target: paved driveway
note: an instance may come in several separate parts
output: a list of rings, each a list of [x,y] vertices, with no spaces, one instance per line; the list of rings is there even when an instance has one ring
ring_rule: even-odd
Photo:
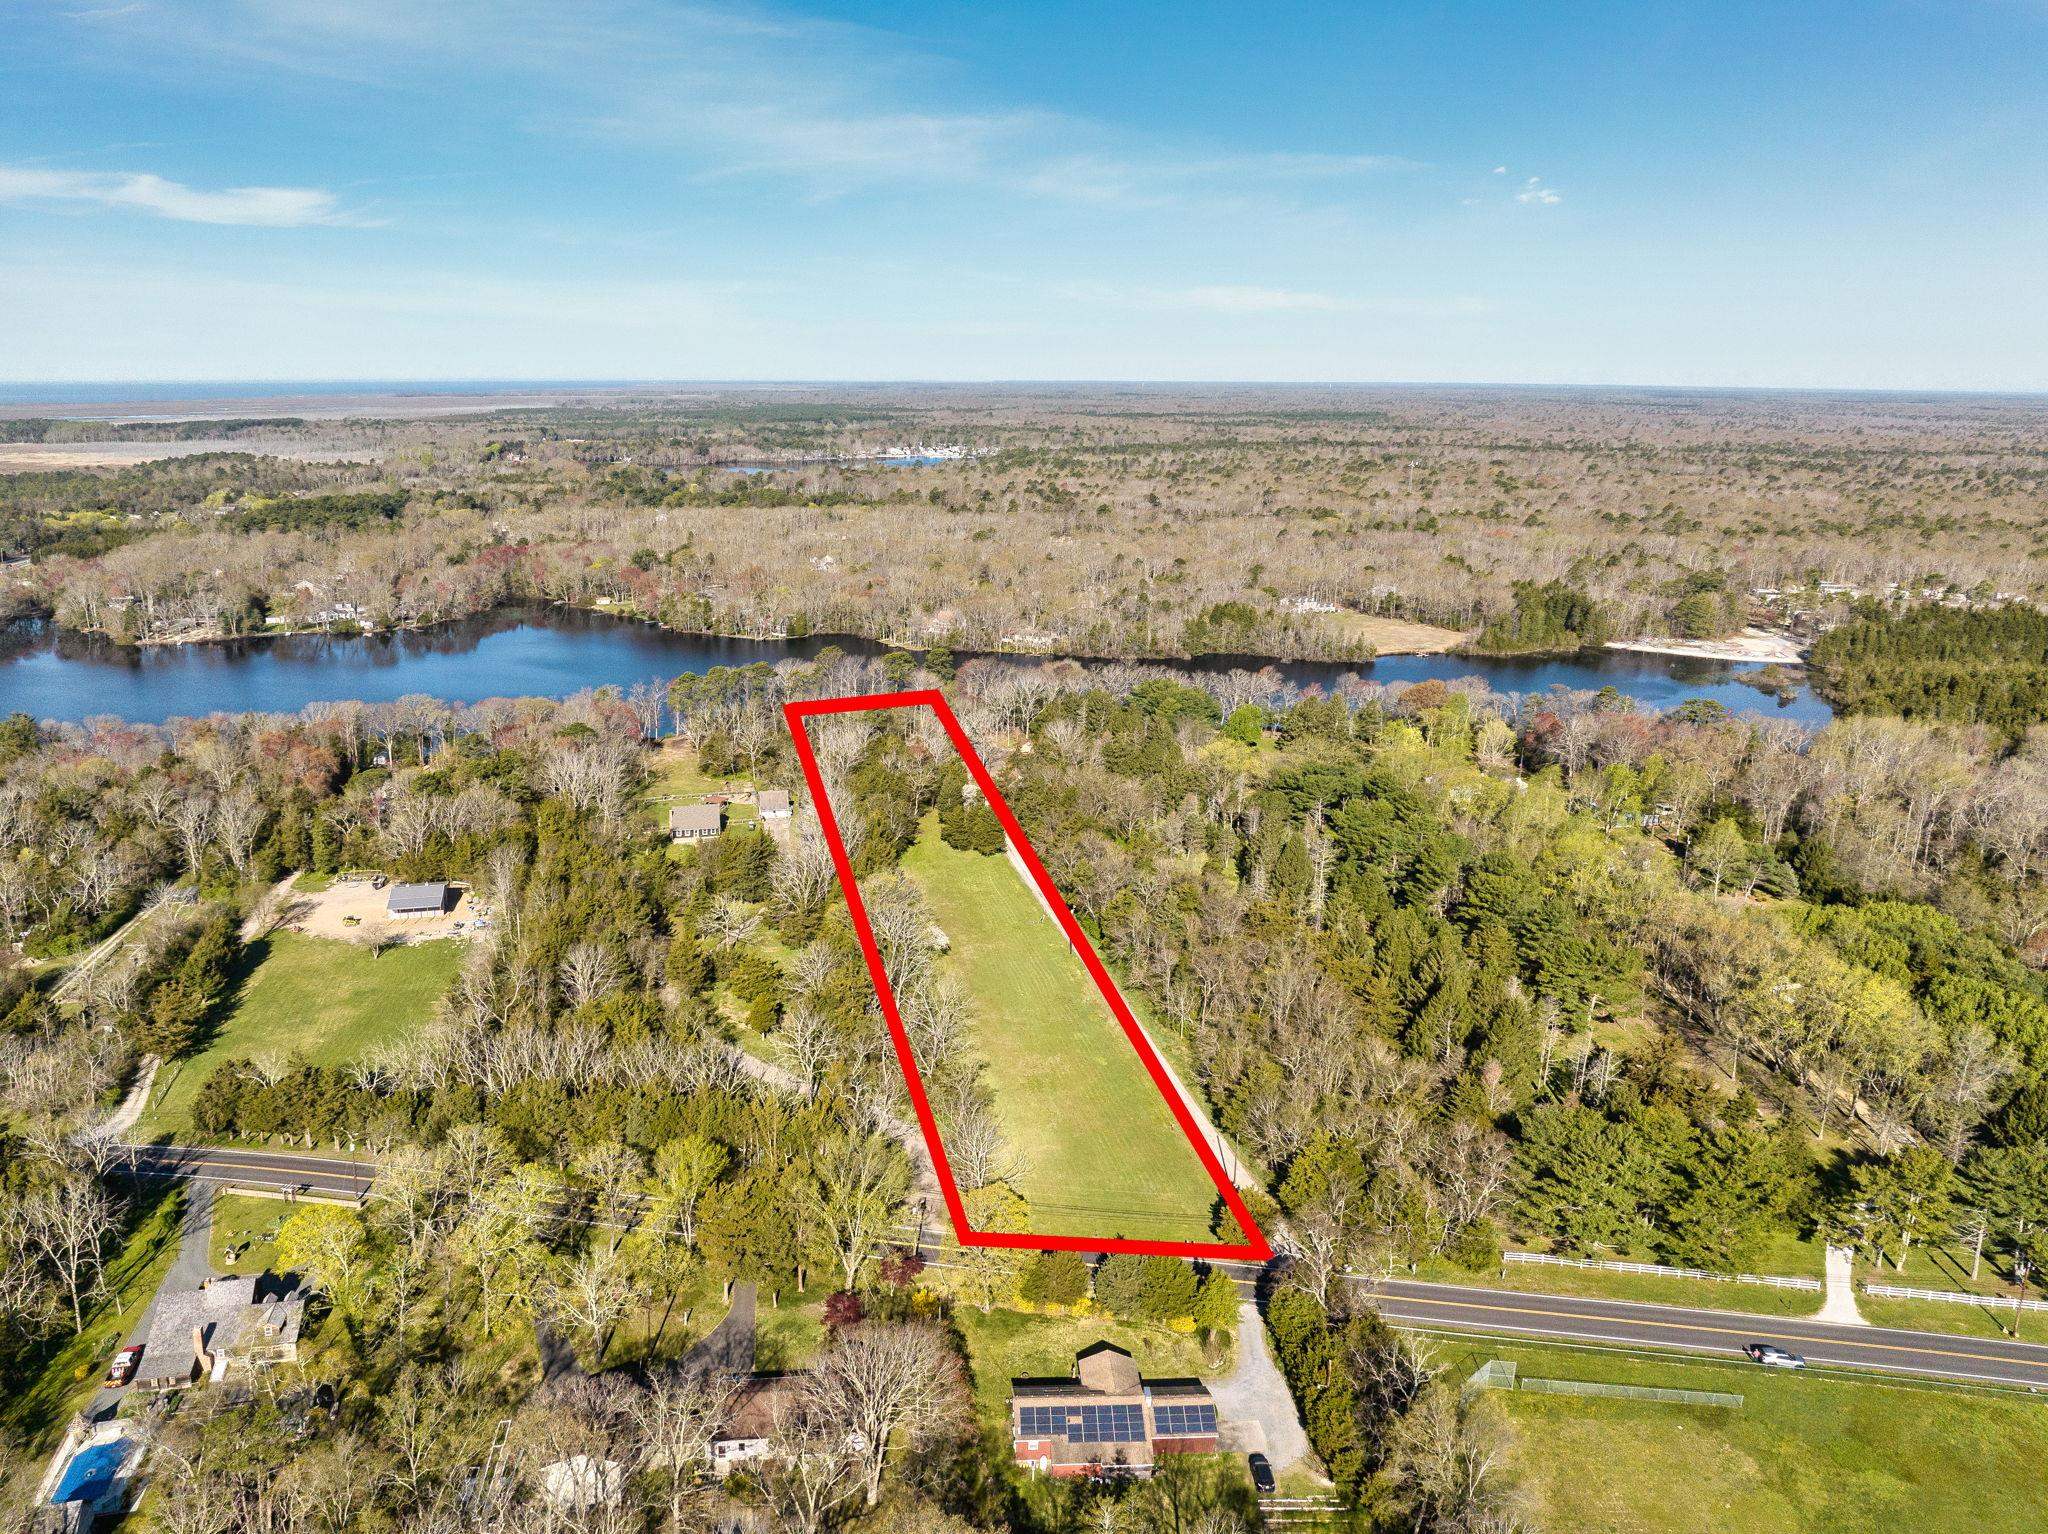
[[[180,1247],[158,1291],[167,1287],[175,1292],[195,1289],[211,1275],[209,1259],[214,1190],[203,1183],[186,1188],[186,1204],[179,1231]],[[101,1387],[86,1410],[96,1421],[112,1417],[124,1390]],[[127,1333],[126,1344],[146,1343],[156,1307],[156,1298],[153,1294]]]

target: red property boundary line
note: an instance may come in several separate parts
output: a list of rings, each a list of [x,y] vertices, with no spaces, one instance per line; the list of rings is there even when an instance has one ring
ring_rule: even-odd
[[[847,903],[854,933],[860,944],[959,1243],[976,1247],[1268,1260],[1273,1253],[1139,1024],[1044,867],[942,693],[935,689],[787,703],[784,712]],[[984,797],[1019,853],[1041,895],[1083,963],[1241,1230],[1250,1236],[1246,1243],[1203,1242],[1074,1236],[976,1230],[970,1225],[901,1016],[804,723],[807,718],[917,706],[932,708]]]

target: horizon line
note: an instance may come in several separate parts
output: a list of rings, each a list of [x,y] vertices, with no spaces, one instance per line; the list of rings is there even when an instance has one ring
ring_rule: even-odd
[[[789,376],[678,378],[456,376],[449,375],[322,377],[247,376],[69,378],[0,377],[0,391],[37,389],[296,388],[309,393],[318,388],[386,389],[469,387],[484,392],[561,388],[622,390],[700,388],[1085,388],[1458,389],[1504,391],[1552,390],[1699,393],[2048,398],[2048,384],[2020,386],[1978,385],[1711,383],[1628,380],[1575,381],[1551,380],[1348,378],[995,377],[951,378],[861,376]],[[101,399],[90,403],[118,404],[120,399]],[[56,397],[45,403],[70,403]]]

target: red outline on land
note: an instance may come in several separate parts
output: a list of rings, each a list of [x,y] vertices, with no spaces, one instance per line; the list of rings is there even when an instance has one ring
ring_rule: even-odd
[[[784,711],[882,1011],[959,1243],[964,1246],[1266,1260],[1274,1255],[1183,1098],[1036,853],[944,697],[937,689],[792,702]],[[910,707],[931,707],[1021,858],[1039,891],[1089,973],[1237,1223],[1250,1239],[1239,1244],[981,1231],[971,1228],[879,950],[803,720],[810,717]]]

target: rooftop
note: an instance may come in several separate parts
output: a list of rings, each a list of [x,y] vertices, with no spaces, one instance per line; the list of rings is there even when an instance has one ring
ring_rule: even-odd
[[[212,1278],[196,1288],[159,1291],[153,1304],[150,1328],[134,1383],[162,1388],[190,1383],[197,1375],[198,1360],[195,1342],[215,1357],[241,1351],[260,1361],[295,1346],[303,1319],[304,1298],[293,1279],[249,1274]]]
[[[722,826],[722,808],[715,804],[675,805],[669,811],[669,825],[672,833],[718,831]]]
[[[439,913],[447,908],[448,885],[444,882],[429,883],[401,884],[392,887],[387,903],[387,910],[393,914]]]

